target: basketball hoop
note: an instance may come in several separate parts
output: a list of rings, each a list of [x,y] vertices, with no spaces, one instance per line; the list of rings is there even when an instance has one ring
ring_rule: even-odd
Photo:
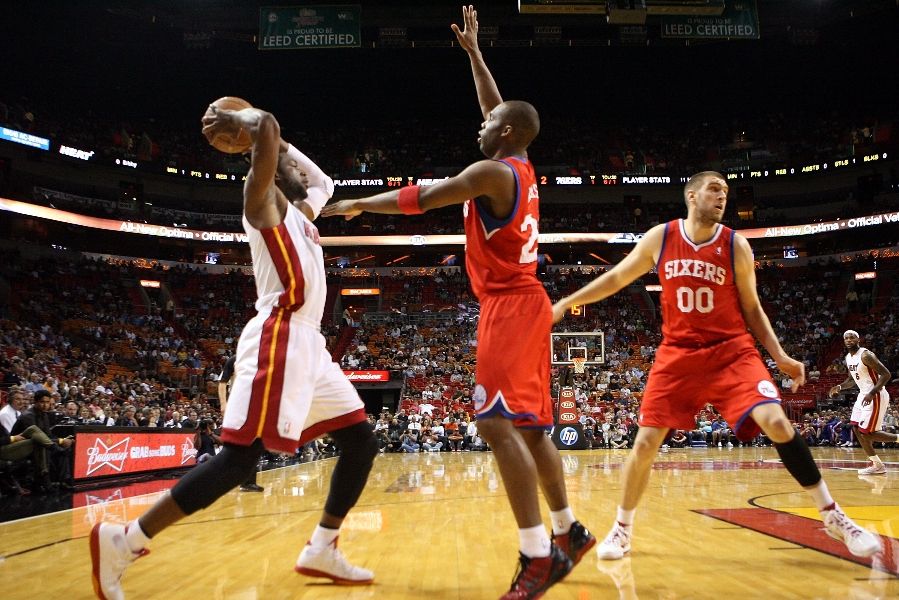
[[[586,357],[572,357],[573,369],[575,374],[584,374],[587,360]]]

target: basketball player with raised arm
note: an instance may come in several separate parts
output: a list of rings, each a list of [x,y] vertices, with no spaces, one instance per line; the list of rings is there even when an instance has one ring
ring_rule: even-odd
[[[844,344],[848,351],[845,360],[848,371],[847,379],[829,390],[829,398],[855,385],[859,391],[850,419],[855,435],[872,464],[865,468],[857,470],[859,475],[886,475],[887,471],[882,461],[873,448],[873,442],[899,442],[899,435],[882,431],[884,417],[889,409],[889,396],[884,386],[891,380],[891,373],[871,351],[859,345],[860,336],[855,330],[847,330],[843,336]]]
[[[248,478],[264,449],[289,453],[327,431],[341,449],[320,523],[294,565],[297,572],[346,584],[367,584],[373,581],[373,572],[349,564],[337,548],[338,529],[363,490],[378,447],[358,394],[331,358],[319,329],[326,296],[325,270],[318,232],[312,221],[332,191],[330,180],[308,159],[280,138],[280,128],[274,116],[255,107],[233,112],[214,107],[203,119],[203,134],[210,140],[223,133],[236,137],[241,127],[251,135],[251,162],[244,188],[244,228],[248,235],[257,291],[257,315],[246,324],[237,345],[234,381],[223,418],[223,451],[190,471],[143,516],[127,524],[98,523],[90,533],[93,586],[98,597],[110,600],[124,599],[120,580],[126,568],[137,558],[146,554],[150,539],[184,517],[206,507]]]
[[[453,24],[452,29],[469,56],[484,121],[478,138],[481,151],[488,158],[470,165],[458,175],[428,187],[409,186],[360,200],[346,200],[324,207],[323,216],[344,215],[349,219],[363,212],[390,214],[416,214],[450,205],[462,204],[466,237],[466,266],[474,293],[481,303],[476,364],[474,399],[478,431],[492,447],[519,530],[519,571],[504,599],[537,598],[568,573],[597,540],[574,517],[568,502],[560,456],[546,432],[554,424],[549,389],[551,306],[547,295],[536,275],[539,210],[539,198],[534,171],[526,150],[539,131],[539,117],[533,105],[523,101],[503,101],[477,46],[477,12],[470,6],[463,8],[464,30]],[[537,491],[539,481],[551,510],[553,538],[549,537],[542,522]]]
[[[880,538],[852,522],[834,501],[809,450],[784,413],[777,390],[755,347],[753,334],[774,359],[779,369],[794,379],[793,392],[805,381],[804,365],[785,354],[758,299],[752,250],[745,238],[721,224],[727,200],[728,186],[722,174],[708,171],[691,176],[684,189],[687,217],[653,227],[627,256],[611,270],[554,305],[554,322],[560,321],[569,307],[596,302],[611,296],[656,266],[662,288],[663,340],[657,352],[641,404],[638,434],[623,470],[623,492],[614,526],[597,549],[600,559],[621,559],[630,549],[635,509],[646,487],[657,452],[669,429],[691,429],[695,415],[707,402],[714,405],[742,440],[750,440],[761,430],[771,439],[786,469],[811,496],[823,518],[827,534],[845,543],[852,555],[869,556],[881,549]]]

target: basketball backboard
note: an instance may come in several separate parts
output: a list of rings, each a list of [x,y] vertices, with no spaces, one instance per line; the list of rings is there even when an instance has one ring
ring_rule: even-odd
[[[600,332],[552,332],[550,336],[551,348],[551,359],[552,365],[573,365],[573,358],[587,358],[586,365],[597,365],[604,364],[605,360],[604,333]]]

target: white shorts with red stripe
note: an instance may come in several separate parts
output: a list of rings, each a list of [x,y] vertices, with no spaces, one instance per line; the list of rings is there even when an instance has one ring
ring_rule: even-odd
[[[850,421],[858,426],[861,431],[865,433],[870,433],[882,430],[884,417],[889,407],[889,395],[885,389],[881,389],[872,402],[867,405],[862,404],[866,394],[860,392],[854,405],[851,416]]]
[[[357,392],[327,351],[325,341],[316,324],[300,314],[275,306],[269,314],[261,313],[249,321],[242,332],[237,348],[234,379],[223,420],[222,441],[247,446],[260,437],[268,450],[292,453],[301,445],[325,433],[366,420],[364,406]]]

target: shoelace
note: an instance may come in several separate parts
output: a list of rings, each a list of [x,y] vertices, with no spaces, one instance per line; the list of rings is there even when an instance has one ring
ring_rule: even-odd
[[[521,558],[519,561],[515,576],[514,576],[510,587],[513,589],[517,586],[526,590],[529,591],[539,586],[540,582],[532,577],[530,579],[527,575],[528,568],[531,562],[531,560],[527,558]]]
[[[835,520],[840,529],[844,534],[848,534],[852,537],[856,537],[862,534],[862,530],[856,525],[850,522],[847,516],[841,512],[835,512]]]
[[[614,543],[620,546],[626,545],[629,537],[627,533],[624,529],[620,527],[616,527],[612,535],[606,541],[606,543]]]

